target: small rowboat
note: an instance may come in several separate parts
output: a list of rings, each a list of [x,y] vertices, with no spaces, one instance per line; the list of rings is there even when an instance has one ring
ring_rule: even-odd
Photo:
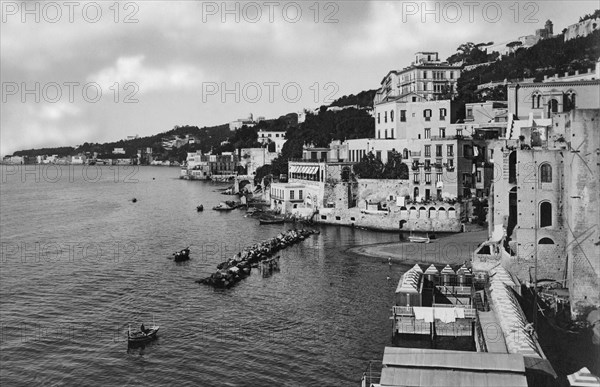
[[[259,218],[259,224],[280,224],[284,223],[284,218],[278,218],[274,217],[272,218]]]
[[[189,259],[189,255],[190,251],[189,247],[187,248],[182,250],[175,253],[173,253],[174,259],[174,261],[178,262],[185,261]]]
[[[139,331],[135,332],[132,332],[130,327],[128,330],[128,343],[131,344],[144,343],[152,340],[157,337],[157,333],[159,329],[159,326],[154,325],[147,329],[146,332]]]
[[[422,237],[424,236],[414,236],[411,234],[408,238],[410,242],[417,243],[430,243],[430,240],[429,235]]]

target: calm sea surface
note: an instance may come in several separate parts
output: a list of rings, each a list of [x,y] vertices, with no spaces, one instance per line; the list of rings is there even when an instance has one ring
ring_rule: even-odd
[[[321,233],[281,252],[281,271],[264,278],[257,270],[230,290],[216,290],[193,282],[214,271],[217,264],[247,246],[272,237],[292,225],[258,225],[257,219],[245,218],[242,209],[226,213],[209,210],[220,201],[232,199],[217,191],[224,185],[178,180],[179,168],[143,167],[85,167],[77,166],[16,168],[2,165],[0,216],[2,251],[0,271],[0,385],[5,386],[22,385],[261,386],[356,386],[370,359],[381,359],[385,345],[391,345],[390,309],[398,279],[408,267],[353,255],[345,250],[356,245],[396,241],[399,235],[333,227],[320,228]],[[159,338],[144,348],[128,349],[126,335],[127,326],[151,325],[153,320],[160,326]],[[192,260],[180,265],[166,258],[176,250],[190,245]],[[197,214],[195,207],[202,202],[206,211]]]

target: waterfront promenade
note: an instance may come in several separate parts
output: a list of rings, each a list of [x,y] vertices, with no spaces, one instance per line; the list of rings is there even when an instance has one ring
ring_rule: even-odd
[[[423,244],[411,243],[407,241],[399,242],[375,244],[359,246],[349,249],[350,252],[362,255],[379,258],[390,259],[395,262],[400,261],[407,264],[422,263],[458,264],[470,261],[472,252],[483,242],[487,239],[488,232],[483,229],[482,230],[448,235],[438,235],[438,238],[433,240],[428,244]]]

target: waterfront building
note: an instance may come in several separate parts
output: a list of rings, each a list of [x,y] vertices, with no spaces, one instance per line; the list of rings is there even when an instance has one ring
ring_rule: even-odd
[[[381,87],[377,92],[375,96],[375,105],[398,97],[410,95],[410,100],[414,102],[422,100],[434,100],[439,99],[443,96],[456,93],[456,83],[461,73],[461,68],[439,60],[437,52],[419,52],[415,54],[415,61],[411,65],[400,70],[392,70],[384,77],[381,83]]]
[[[504,136],[489,145],[494,169],[490,208],[488,217],[490,241],[475,254],[478,266],[489,267],[501,262],[523,282],[535,277],[556,281],[569,289],[571,310],[575,315],[585,305],[600,304],[599,288],[600,262],[590,257],[600,257],[600,237],[598,226],[600,215],[599,180],[597,167],[600,163],[600,97],[597,92],[600,80],[592,81],[540,83],[523,85],[515,84],[509,85],[509,115],[520,119],[510,119],[508,129]]]
[[[86,160],[86,156],[84,155],[76,155],[71,157],[71,164],[80,165],[81,165],[85,164]]]
[[[112,153],[115,154],[125,154],[126,152],[124,148],[114,148]]]
[[[255,175],[258,168],[259,168],[265,165],[270,165],[274,159],[276,159],[280,154],[276,152],[269,152],[265,146],[260,148],[241,148],[240,153],[241,157],[240,158],[239,165],[247,169],[247,175]]]

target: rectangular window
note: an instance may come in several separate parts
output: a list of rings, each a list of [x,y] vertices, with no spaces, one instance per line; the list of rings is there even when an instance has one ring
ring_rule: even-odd
[[[380,113],[377,113],[377,122],[379,125],[380,121]]]
[[[376,158],[379,160],[381,160],[381,151],[376,151]]]
[[[436,145],[436,157],[441,157],[442,155],[442,145]]]
[[[390,139],[391,137],[393,140],[394,136],[394,129],[391,129]]]
[[[400,119],[401,122],[406,122],[406,110],[401,110],[400,113],[401,114]]]
[[[427,71],[423,71],[423,79],[427,79]]]
[[[445,133],[446,135],[445,128],[439,128],[439,135],[441,138],[445,138]]]
[[[452,169],[454,168],[454,164],[453,159],[448,159],[448,169]]]
[[[430,128],[425,128],[424,131],[424,139],[429,139],[431,136],[431,132]]]
[[[430,170],[431,168],[431,164],[430,159],[425,159],[424,164],[425,171],[426,170]]]
[[[473,113],[472,108],[467,108],[466,110],[466,114],[467,118],[473,118]]]
[[[442,180],[442,178],[443,174],[441,173],[437,173],[436,176],[436,182],[441,182]]]
[[[419,173],[415,173],[413,176],[413,181],[415,184],[419,184]]]
[[[299,196],[298,198],[299,200],[303,200],[303,190],[300,189],[299,192]]]
[[[386,140],[388,137],[388,131],[389,130],[385,129],[384,133],[385,135]]]
[[[387,123],[387,111],[385,111],[384,114],[384,122]]]
[[[446,115],[446,110],[445,108],[441,108],[440,111],[440,119],[441,121],[445,120],[447,113]]]
[[[295,191],[294,190],[290,190],[290,200],[294,200],[295,195]]]
[[[425,157],[431,157],[431,145],[425,145]]]
[[[482,179],[481,172],[480,170],[477,170],[476,177],[477,180],[475,180],[479,183],[481,183]]]
[[[452,157],[454,156],[453,149],[453,145],[447,145],[447,157]]]
[[[450,71],[450,79],[454,79],[454,72],[452,71]]]
[[[431,182],[431,173],[425,173],[425,182],[426,184],[430,184]]]
[[[462,134],[462,128],[457,128],[456,133],[457,136],[462,136],[463,132]]]

